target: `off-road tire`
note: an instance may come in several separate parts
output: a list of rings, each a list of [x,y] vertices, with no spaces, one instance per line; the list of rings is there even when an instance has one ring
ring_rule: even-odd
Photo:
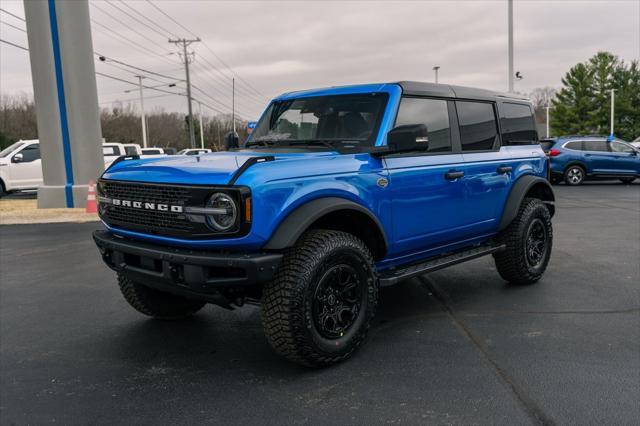
[[[586,173],[585,169],[581,166],[577,165],[570,165],[565,171],[564,176],[564,180],[567,185],[575,186],[580,185],[583,183],[586,177]]]
[[[143,314],[159,319],[167,320],[182,319],[191,316],[204,306],[205,302],[196,301],[168,293],[159,291],[135,282],[131,280],[122,274],[118,274],[118,283],[121,291],[126,301],[135,309]]]
[[[627,178],[620,178],[620,181],[624,184],[630,184],[634,182],[635,178],[636,177],[631,177]]]
[[[359,239],[348,233],[330,230],[312,230],[303,235],[295,246],[286,251],[283,260],[273,280],[263,288],[262,321],[267,339],[277,353],[296,363],[315,368],[328,366],[349,358],[364,342],[377,306],[378,294],[378,278],[372,257],[366,245]],[[325,278],[333,268],[339,268],[343,263],[357,272],[360,303],[354,322],[338,337],[329,339],[322,335],[321,326],[317,325],[314,307],[318,300],[317,295]]]
[[[527,285],[535,283],[540,279],[546,269],[551,255],[553,238],[551,216],[547,207],[541,200],[534,198],[525,198],[520,206],[518,214],[511,224],[499,235],[499,241],[506,244],[506,250],[493,254],[497,269],[501,277],[512,284],[521,285]],[[528,234],[534,221],[536,226],[541,225],[545,231],[546,239],[546,247],[539,264],[532,266],[527,255],[527,242]]]

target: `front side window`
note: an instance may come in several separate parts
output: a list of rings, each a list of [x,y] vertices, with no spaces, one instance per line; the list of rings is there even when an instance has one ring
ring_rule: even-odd
[[[386,106],[388,95],[384,93],[360,94],[310,97],[273,102],[244,146],[276,145],[281,146],[293,145],[308,146],[342,145],[357,146],[374,146],[382,116]]]
[[[507,103],[502,103],[502,116],[501,120],[503,140],[503,144],[507,145],[516,144],[520,145],[525,144],[535,144],[537,140],[537,133],[530,105],[525,104]]]
[[[427,152],[446,152],[451,151],[451,142],[449,118],[447,101],[434,99],[414,98],[405,97],[401,100],[395,126],[423,124],[426,125],[429,137]]]
[[[40,159],[40,152],[39,145],[35,144],[25,147],[22,151],[21,149],[20,154],[22,154],[22,161],[23,163],[30,162]]]
[[[460,130],[461,143],[463,151],[479,151],[492,150],[498,137],[496,118],[493,104],[477,102],[457,101],[456,105]]]
[[[630,153],[634,152],[633,148],[629,145],[614,141],[609,144],[611,149],[611,152],[624,153]]]
[[[608,151],[607,146],[607,142],[603,140],[588,140],[583,142],[583,150],[585,151],[598,152],[606,152]]]

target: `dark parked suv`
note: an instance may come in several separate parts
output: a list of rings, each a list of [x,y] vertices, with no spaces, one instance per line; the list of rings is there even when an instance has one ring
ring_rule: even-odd
[[[568,185],[579,185],[587,179],[617,178],[626,183],[630,183],[640,176],[640,151],[628,143],[619,139],[610,140],[605,136],[579,136],[565,136],[554,139],[541,140],[541,145],[551,160],[552,181],[557,182],[564,180]]]

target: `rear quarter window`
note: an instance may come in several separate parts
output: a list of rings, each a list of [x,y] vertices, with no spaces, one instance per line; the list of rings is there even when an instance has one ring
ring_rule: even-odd
[[[501,120],[502,136],[503,145],[525,145],[537,143],[538,137],[532,110],[530,105],[506,102],[502,106]]]
[[[552,148],[555,143],[555,141],[553,140],[542,140],[541,142],[540,140],[540,145],[543,150],[543,151],[547,152],[548,151]]]
[[[581,151],[583,146],[583,142],[581,141],[571,141],[573,142],[569,142],[564,145],[564,148],[579,151]]]

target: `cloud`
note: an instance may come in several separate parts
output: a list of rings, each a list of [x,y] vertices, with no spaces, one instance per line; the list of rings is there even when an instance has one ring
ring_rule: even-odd
[[[247,85],[245,81],[269,98],[287,91],[352,83],[395,81],[406,79],[432,81],[434,65],[440,65],[440,82],[505,90],[507,85],[507,9],[504,1],[394,1],[380,2],[358,1],[255,1],[163,1],[155,3],[189,30],[203,39],[210,48],[239,74],[237,103],[243,114],[254,118],[261,112],[266,100]],[[540,86],[558,86],[563,75],[570,67],[601,50],[608,50],[627,61],[640,58],[640,1],[516,1],[514,6],[515,66],[525,77],[517,83],[516,89],[524,93]],[[141,67],[184,78],[177,56],[167,56],[176,49],[163,37],[134,22],[104,1],[99,6],[129,25],[125,27],[92,7],[92,18],[129,39],[166,55],[161,57],[141,52],[102,28],[94,27],[93,36],[95,49],[104,54]],[[229,72],[202,43],[195,43],[196,59],[193,67],[195,84],[207,92],[209,103],[223,109],[231,106]],[[4,45],[0,46],[3,94],[30,87],[29,65],[24,53]],[[150,18],[168,32],[187,37],[189,33],[144,2],[127,2],[129,6]],[[122,93],[128,85],[99,78],[98,85],[101,102],[131,97]],[[186,110],[186,103],[182,98],[154,99],[153,104],[172,110]],[[97,63],[97,69],[133,81],[132,74]],[[22,2],[3,1],[3,7],[23,16]],[[2,25],[2,38],[18,41],[20,36]],[[139,37],[133,29],[153,39],[154,43]]]

